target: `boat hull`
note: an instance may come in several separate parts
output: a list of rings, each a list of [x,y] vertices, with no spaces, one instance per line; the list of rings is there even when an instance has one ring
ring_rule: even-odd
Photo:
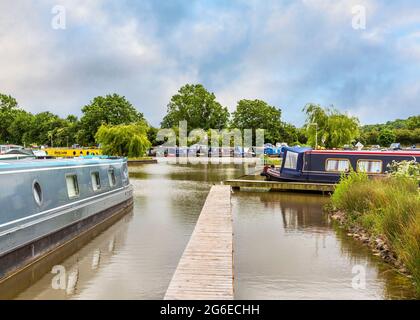
[[[84,234],[89,232],[100,226],[105,224],[109,221],[115,221],[115,218],[130,212],[133,204],[133,195],[132,186],[129,185],[108,196],[100,198],[100,203],[93,201],[60,213],[47,219],[43,219],[34,223],[7,231],[0,234],[0,283],[34,263],[59,248],[65,245]],[[55,225],[55,229],[50,227]]]

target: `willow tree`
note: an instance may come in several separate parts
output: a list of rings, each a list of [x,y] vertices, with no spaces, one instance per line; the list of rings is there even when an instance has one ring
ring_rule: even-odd
[[[95,136],[97,143],[101,144],[101,147],[104,154],[115,156],[136,157],[144,156],[151,145],[151,144],[147,137],[148,127],[144,121],[126,125],[109,125],[103,124],[98,130]]]
[[[341,147],[346,144],[352,143],[359,135],[359,122],[358,118],[349,116],[349,115],[341,113],[336,108],[323,108],[319,105],[313,104],[307,104],[303,110],[307,115],[306,124],[308,140],[308,144],[315,146],[317,139],[318,146],[324,146],[328,148]]]

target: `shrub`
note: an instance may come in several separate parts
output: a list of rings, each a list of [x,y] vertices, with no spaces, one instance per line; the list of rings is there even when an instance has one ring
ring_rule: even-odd
[[[368,179],[367,174],[353,172],[342,178],[331,198],[333,208],[342,211],[346,214],[348,224],[362,227],[371,234],[384,236],[391,249],[404,264],[414,278],[419,293],[420,295],[420,197],[417,179],[413,179],[410,168],[410,175],[400,173],[408,171],[401,169],[392,172],[399,172],[382,179]],[[401,168],[405,168],[411,164],[397,165]]]

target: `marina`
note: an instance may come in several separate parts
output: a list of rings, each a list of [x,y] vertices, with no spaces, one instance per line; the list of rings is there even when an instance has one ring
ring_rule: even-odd
[[[133,209],[114,224],[73,252],[66,248],[59,250],[60,258],[45,266],[45,273],[24,289],[20,289],[12,295],[18,299],[162,299],[166,296],[195,230],[211,187],[243,175],[248,169],[242,165],[186,165],[146,164],[130,168],[130,181],[133,186]],[[233,225],[233,275],[234,299],[290,299],[299,298],[318,299],[350,298],[371,299],[409,299],[415,297],[415,293],[410,283],[366,248],[340,230],[324,215],[322,209],[328,198],[322,195],[284,192],[249,192],[234,191],[231,195],[231,202]],[[63,266],[67,272],[69,290],[55,289],[51,285],[55,275],[50,272],[52,267],[57,264]],[[352,289],[352,269],[355,264],[366,267],[367,285],[365,290]],[[11,278],[7,288],[18,288]],[[43,258],[34,270],[42,270]],[[6,288],[0,285],[0,292]]]

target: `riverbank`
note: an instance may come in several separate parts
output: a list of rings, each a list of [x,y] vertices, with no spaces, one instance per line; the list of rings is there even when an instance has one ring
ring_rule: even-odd
[[[137,157],[135,158],[128,158],[127,162],[129,166],[137,165],[142,164],[153,164],[157,163],[157,159],[156,159],[152,157]]]
[[[348,235],[354,237],[372,248],[374,254],[379,256],[398,269],[398,271],[411,277],[420,297],[420,197],[417,180],[401,177],[389,177],[385,179],[370,179],[364,174],[352,173],[338,184],[334,193],[331,198],[331,202],[326,208],[332,219],[337,221],[348,231]]]

